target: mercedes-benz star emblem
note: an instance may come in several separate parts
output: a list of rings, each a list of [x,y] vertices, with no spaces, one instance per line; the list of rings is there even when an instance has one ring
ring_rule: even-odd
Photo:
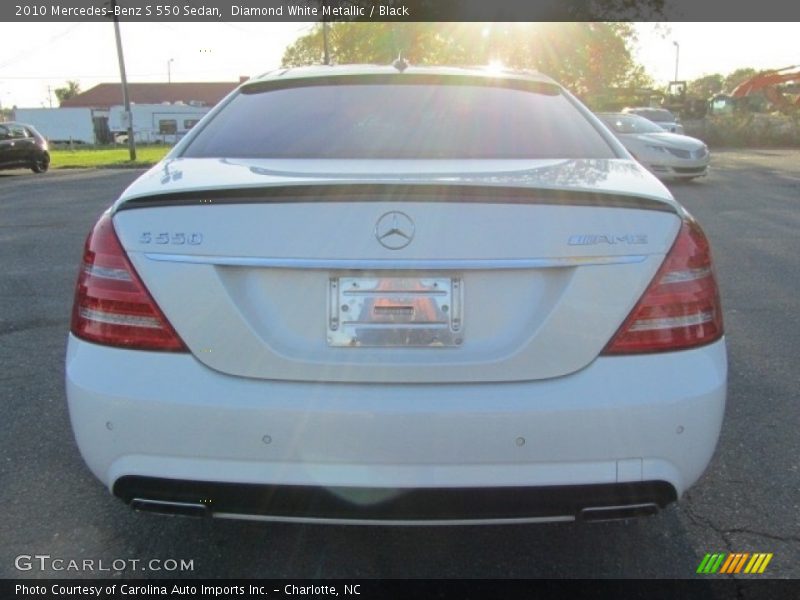
[[[396,250],[406,247],[413,239],[415,231],[415,225],[411,218],[401,212],[394,211],[383,214],[377,222],[375,229],[375,235],[380,244],[389,249]]]

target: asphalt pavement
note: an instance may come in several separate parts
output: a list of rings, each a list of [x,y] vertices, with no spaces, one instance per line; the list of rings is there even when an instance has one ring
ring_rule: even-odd
[[[700,181],[669,184],[675,196],[699,219],[711,239],[723,296],[730,365],[728,408],[717,453],[706,474],[681,501],[654,517],[630,522],[507,526],[409,527],[405,528],[277,524],[174,518],[135,513],[109,494],[84,466],[71,432],[64,393],[63,366],[73,288],[85,236],[99,215],[140,172],[131,170],[58,171],[36,176],[27,171],[0,172],[0,504],[0,577],[169,577],[173,576],[295,578],[374,577],[531,578],[644,577],[691,578],[706,552],[774,552],[767,576],[800,578],[800,293],[800,150],[717,151],[710,176]],[[193,570],[54,571],[51,565],[20,572],[15,566],[17,556],[37,554],[66,559],[103,561],[106,566],[119,559],[192,561]]]

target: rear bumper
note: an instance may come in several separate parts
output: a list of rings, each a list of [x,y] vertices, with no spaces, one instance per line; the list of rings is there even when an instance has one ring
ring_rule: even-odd
[[[658,164],[652,164],[647,167],[660,178],[691,178],[707,176],[709,168],[708,163],[700,165],[677,166]]]
[[[285,520],[312,518],[327,520],[481,520],[573,518],[586,507],[652,503],[660,506],[680,496],[702,473],[712,457],[723,419],[727,369],[724,341],[686,352],[624,357],[600,357],[583,370],[565,377],[533,382],[474,384],[325,384],[267,381],[233,377],[210,370],[190,356],[104,348],[70,337],[66,379],[71,420],[80,451],[93,473],[126,502],[138,497],[209,505],[216,516],[258,515]],[[436,506],[462,508],[449,516]]]
[[[465,522],[526,522],[581,519],[598,520],[653,514],[676,499],[675,489],[667,482],[638,482],[609,484],[533,487],[469,488],[421,488],[407,489],[289,486],[188,481],[132,476],[125,476],[115,482],[113,491],[116,496],[139,510],[167,514],[300,521],[418,524]]]

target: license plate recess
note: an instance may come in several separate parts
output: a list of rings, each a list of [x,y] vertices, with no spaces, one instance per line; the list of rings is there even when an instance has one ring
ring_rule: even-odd
[[[463,286],[461,278],[440,276],[343,276],[330,278],[329,285],[327,341],[331,347],[454,347],[463,344]]]

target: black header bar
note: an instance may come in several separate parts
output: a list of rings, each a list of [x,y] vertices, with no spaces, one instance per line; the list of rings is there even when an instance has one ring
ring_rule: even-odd
[[[13,580],[0,580],[0,596],[5,600],[28,598],[59,600],[84,600],[89,598],[143,600],[171,598],[261,600],[272,598],[308,600],[326,598],[361,600],[388,600],[399,598],[478,600],[503,599],[548,600],[566,598],[577,600],[588,598],[595,600],[615,599],[636,600],[719,600],[739,597],[765,599],[797,598],[800,581],[789,580],[698,578],[679,580],[448,580],[425,579],[405,580],[309,579],[285,580],[248,579],[244,580],[222,579],[73,579],[49,580],[45,579]]]
[[[0,22],[99,22],[117,16],[120,21],[137,22],[301,22],[338,21],[456,22],[573,21],[761,21],[800,21],[800,5],[786,0],[612,0],[235,0],[119,0],[112,4],[111,0],[11,0],[0,3]]]

